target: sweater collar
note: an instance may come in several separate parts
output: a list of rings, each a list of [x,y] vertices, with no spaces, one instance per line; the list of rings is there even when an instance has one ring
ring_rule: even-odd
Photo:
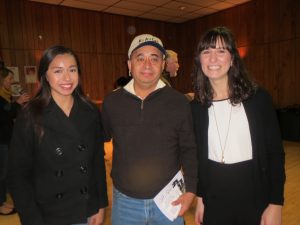
[[[136,93],[134,89],[134,79],[131,79],[127,85],[125,86],[124,87],[125,90],[141,99]],[[157,84],[155,89],[153,90],[155,91],[166,86],[164,82],[159,79],[158,83]]]

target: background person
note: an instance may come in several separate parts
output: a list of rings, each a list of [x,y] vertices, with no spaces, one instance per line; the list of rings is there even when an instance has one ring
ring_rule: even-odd
[[[90,102],[83,93],[80,84],[80,77],[81,71],[79,61],[76,55],[72,50],[62,46],[53,46],[46,50],[41,58],[38,72],[40,83],[40,88],[36,95],[26,106],[22,114],[17,118],[14,129],[9,157],[9,172],[8,177],[11,193],[21,220],[22,225],[61,225],[82,224],[97,225],[102,224],[104,217],[104,209],[107,205],[106,178],[103,151],[103,135],[99,111],[97,107]]]
[[[114,85],[114,89],[119,89],[117,88],[124,87],[131,79],[131,78],[126,76],[122,76],[120,77],[115,81]]]
[[[24,93],[14,100],[12,98],[11,90],[11,86],[13,82],[13,72],[4,66],[4,63],[1,63],[0,68],[0,215],[9,215],[15,213],[14,206],[6,201],[7,190],[6,185],[6,177],[8,162],[8,155],[9,145],[13,129],[14,121],[22,105],[29,100],[29,94]]]
[[[199,178],[197,194],[197,206],[195,214],[195,221],[197,225],[281,225],[281,219],[285,178],[284,161],[284,153],[277,119],[271,98],[267,92],[254,84],[248,79],[248,75],[237,50],[232,32],[224,27],[216,27],[205,33],[201,38],[198,44],[195,64],[194,79],[195,99],[192,103],[192,109],[198,150],[199,170]]]
[[[172,81],[171,79],[176,77],[177,75],[178,70],[180,66],[178,60],[178,55],[175,51],[171,50],[166,50],[166,60],[164,69],[162,73],[161,79],[167,86],[172,87]],[[191,93],[185,93],[185,95],[189,101],[193,100],[194,97],[194,93],[190,92]]]
[[[177,72],[179,68],[178,55],[175,51],[171,50],[166,50],[165,66],[163,71],[162,73],[161,80],[167,85],[171,87],[172,87],[171,83],[171,77],[175,77],[177,76]]]

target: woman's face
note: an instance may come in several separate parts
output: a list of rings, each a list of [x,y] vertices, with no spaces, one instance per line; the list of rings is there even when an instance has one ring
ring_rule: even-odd
[[[228,75],[228,71],[230,68],[232,60],[232,57],[229,51],[222,45],[222,41],[218,38],[216,42],[216,48],[210,48],[203,50],[200,54],[200,61],[202,69],[202,70],[206,76],[207,76],[210,81],[223,80],[227,80]]]
[[[13,79],[13,74],[11,73],[9,73],[8,76],[5,77],[2,84],[3,88],[7,89],[5,90],[10,90],[11,88],[11,84],[12,84],[14,80]]]
[[[60,54],[62,55],[57,55],[49,65],[46,75],[46,77],[49,83],[51,89],[51,93],[54,98],[57,97],[61,98],[62,97],[66,97],[72,95],[72,94],[74,90],[77,86],[79,81],[79,77],[77,64],[75,59],[73,55],[67,54]]]

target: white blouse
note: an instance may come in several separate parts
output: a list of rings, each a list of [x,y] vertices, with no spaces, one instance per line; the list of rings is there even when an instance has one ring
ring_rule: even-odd
[[[225,99],[227,100],[214,101],[212,106],[208,108],[209,118],[208,141],[208,150],[209,148],[208,157],[209,159],[218,162],[222,162],[222,156],[223,154],[224,163],[231,164],[240,162],[252,159],[252,147],[249,126],[246,114],[244,108],[243,104],[241,104],[234,106],[231,105],[229,100]]]

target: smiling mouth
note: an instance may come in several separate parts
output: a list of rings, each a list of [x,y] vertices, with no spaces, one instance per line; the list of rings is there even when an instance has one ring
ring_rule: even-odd
[[[64,89],[68,89],[72,88],[73,85],[71,84],[61,84],[60,87]]]
[[[220,66],[208,66],[208,69],[212,70],[216,70],[220,69]]]

